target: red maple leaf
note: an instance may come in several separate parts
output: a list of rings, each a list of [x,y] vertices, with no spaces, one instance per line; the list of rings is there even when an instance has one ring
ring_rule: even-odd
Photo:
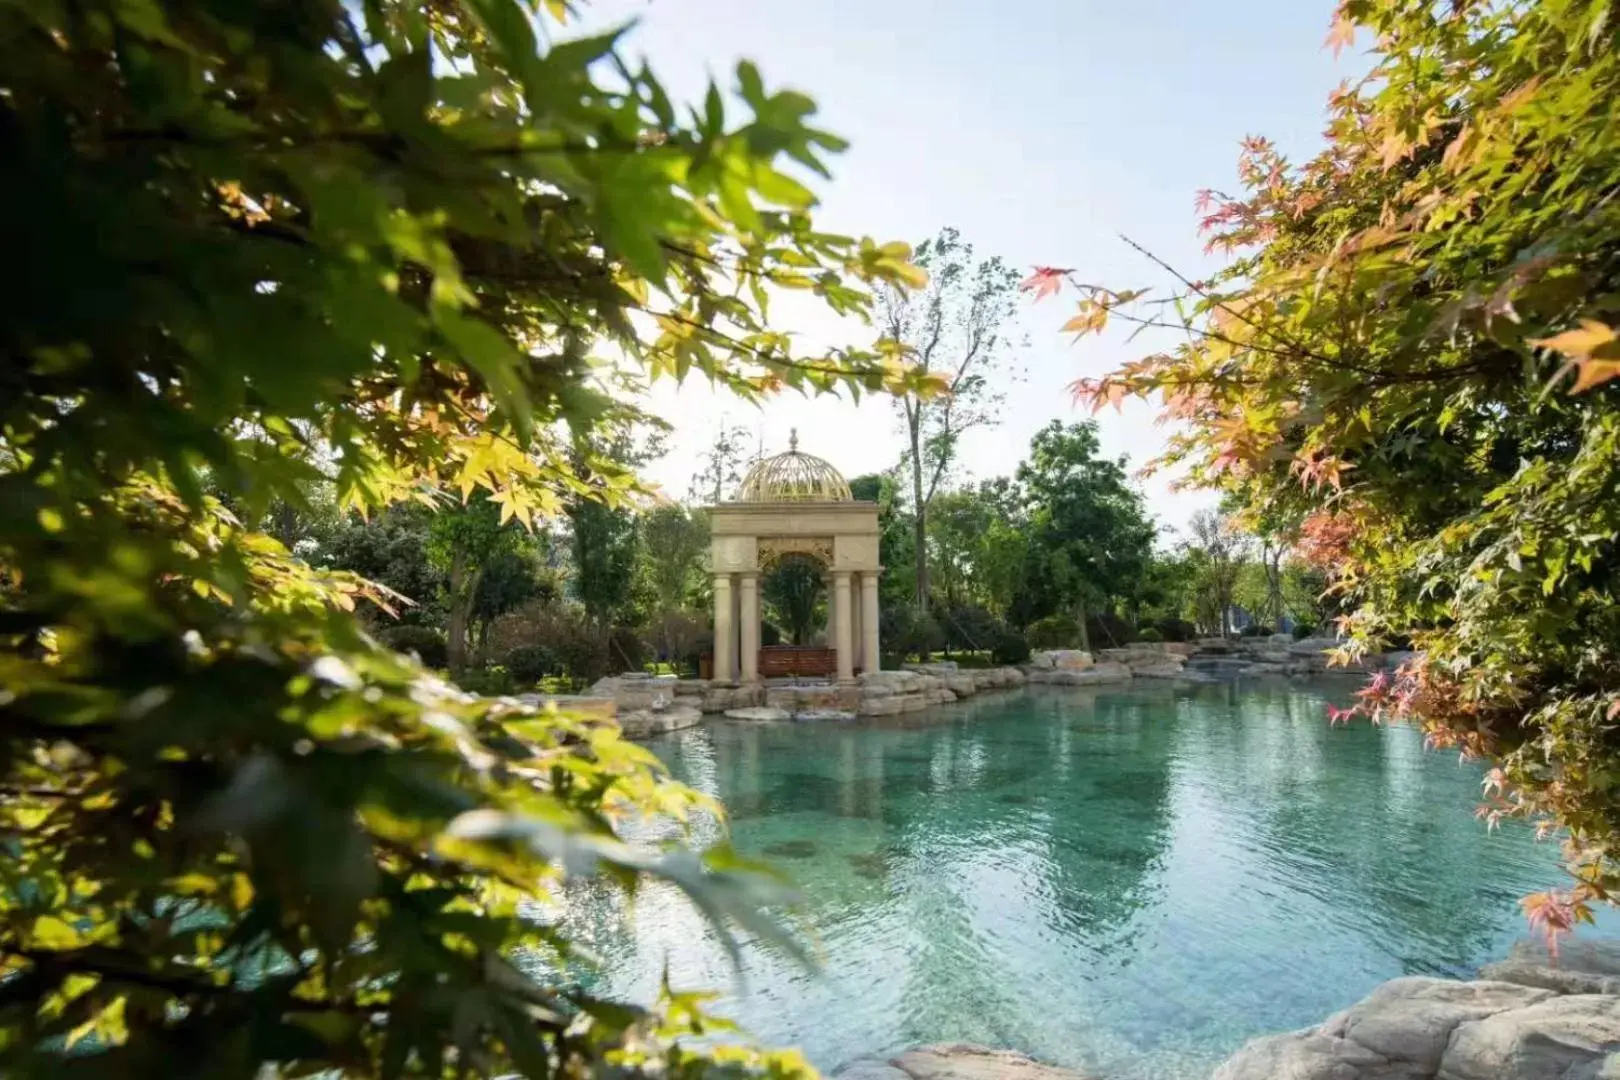
[[[1034,300],[1038,301],[1047,296],[1057,294],[1065,277],[1072,272],[1072,268],[1059,268],[1047,266],[1035,266],[1032,275],[1020,283],[1021,290],[1034,292]]]

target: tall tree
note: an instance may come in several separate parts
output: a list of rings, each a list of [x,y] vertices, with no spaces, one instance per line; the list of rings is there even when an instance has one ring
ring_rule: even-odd
[[[1096,403],[1160,394],[1183,431],[1171,448],[1196,479],[1237,491],[1249,506],[1297,518],[1305,547],[1337,573],[1353,653],[1410,632],[1422,658],[1369,686],[1356,713],[1412,718],[1433,742],[1490,758],[1490,813],[1543,816],[1568,830],[1572,888],[1530,899],[1531,917],[1551,930],[1566,929],[1620,892],[1620,807],[1612,788],[1620,766],[1611,729],[1620,709],[1620,421],[1620,142],[1620,22],[1609,0],[1434,4],[1413,0],[1342,0],[1332,34],[1341,46],[1368,30],[1375,44],[1371,72],[1332,96],[1327,147],[1310,161],[1291,163],[1265,138],[1246,139],[1239,164],[1241,192],[1201,195],[1210,247],[1239,254],[1225,271],[1202,283],[1176,274],[1180,307],[1132,308],[1123,293],[1083,287],[1085,329],[1100,329],[1110,316],[1173,326],[1186,343],[1078,385]],[[1050,294],[1068,275],[1045,267],[1030,287]]]
[[[734,490],[743,478],[744,463],[749,459],[748,432],[744,427],[722,420],[711,441],[700,456],[700,468],[691,481],[690,495],[694,502],[716,505],[724,501],[727,490]]]
[[[635,518],[627,509],[607,506],[597,500],[575,499],[568,506],[572,568],[572,591],[591,619],[600,626],[607,627],[615,621],[632,597],[640,539]]]
[[[1190,521],[1185,545],[1193,570],[1192,586],[1194,606],[1199,624],[1204,631],[1225,637],[1232,628],[1232,613],[1239,581],[1245,567],[1246,539],[1229,516],[1205,508],[1194,514]]]
[[[761,597],[796,646],[808,644],[825,592],[822,566],[810,558],[789,555],[765,575],[761,585]]]
[[[998,422],[1005,395],[999,383],[1011,375],[1016,343],[1012,336],[1016,319],[1018,275],[998,257],[979,260],[953,227],[917,246],[916,263],[930,274],[927,288],[919,293],[895,288],[880,291],[877,318],[886,338],[904,348],[922,369],[940,371],[949,391],[944,394],[902,394],[895,400],[906,437],[914,536],[915,601],[919,611],[926,615],[930,600],[927,529],[930,504],[955,462],[961,437],[970,430]]]
[[[428,554],[433,566],[444,574],[445,619],[448,665],[453,674],[461,674],[468,666],[474,605],[487,567],[500,558],[513,553],[519,542],[521,530],[516,523],[503,523],[501,509],[484,491],[477,491],[462,505],[447,505],[434,515],[429,528]]]
[[[1030,558],[1028,568],[1032,585],[1045,609],[1037,615],[1061,611],[1072,614],[1081,628],[1081,647],[1089,648],[1088,615],[1106,610],[1114,601],[1131,595],[1147,567],[1155,530],[1145,516],[1140,495],[1128,482],[1123,460],[1102,458],[1095,422],[1065,425],[1056,419],[1034,435],[1028,459],[1019,466],[1016,475],[1029,503]]]
[[[810,98],[768,86],[752,64],[679,111],[651,70],[620,53],[618,32],[582,38],[556,23],[569,4],[520,0],[286,0],[276,5],[175,0],[0,2],[0,214],[29,267],[0,294],[0,773],[6,916],[0,923],[0,1075],[320,1075],[643,1073],[686,1078],[719,1052],[686,1037],[708,1029],[691,994],[633,1009],[602,1001],[522,957],[571,955],[566,933],[523,916],[526,897],[587,873],[627,889],[658,877],[694,896],[735,954],[735,920],[769,933],[756,903],[782,897],[726,851],[651,853],[624,847],[611,823],[621,813],[687,813],[702,801],[627,750],[612,723],[463,696],[358,631],[356,598],[388,598],[350,574],[315,570],[250,524],[319,476],[309,451],[329,454],[339,503],[370,512],[431,490],[487,494],[505,521],[548,519],[572,496],[623,505],[641,485],[608,447],[571,459],[576,441],[637,413],[590,355],[599,343],[637,372],[704,376],[753,400],[779,387],[910,390],[933,381],[862,348],[807,352],[764,322],[766,288],[791,276],[840,314],[866,314],[871,284],[915,278],[905,245],[851,241],[817,229],[808,178],[842,142],[812,126]],[[724,1048],[725,1070],[798,1076],[802,1058]]]

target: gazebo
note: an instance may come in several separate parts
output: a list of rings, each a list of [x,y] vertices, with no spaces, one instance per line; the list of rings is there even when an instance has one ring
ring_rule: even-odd
[[[794,661],[816,667],[816,652],[825,654],[825,672],[847,682],[859,671],[879,671],[879,529],[877,504],[855,500],[844,477],[824,459],[799,451],[796,430],[787,452],[761,460],[746,475],[734,499],[711,508],[714,615],[713,680],[754,684],[764,676],[805,672],[772,669],[776,653],[761,649],[760,579],[787,556],[807,557],[820,565],[829,589],[828,650],[798,650]]]

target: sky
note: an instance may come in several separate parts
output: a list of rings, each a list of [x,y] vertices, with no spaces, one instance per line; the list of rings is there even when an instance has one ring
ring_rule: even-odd
[[[1082,279],[1124,288],[1167,285],[1170,279],[1119,238],[1125,234],[1193,278],[1219,265],[1203,254],[1192,204],[1200,187],[1234,188],[1238,143],[1247,134],[1264,134],[1298,160],[1320,147],[1327,95],[1357,63],[1350,52],[1337,60],[1324,46],[1332,0],[1023,0],[1015,5],[972,0],[593,0],[582,30],[637,19],[623,49],[648,58],[676,100],[698,100],[711,74],[729,87],[738,58],[756,61],[769,88],[790,87],[809,93],[821,106],[817,124],[851,140],[851,149],[832,161],[833,181],[818,183],[818,223],[828,230],[916,242],[951,224],[984,256],[999,255],[1022,271],[1035,264],[1074,267]],[[796,426],[802,450],[824,457],[849,476],[885,470],[899,461],[903,444],[890,401],[779,396],[759,410],[699,382],[659,384],[651,407],[676,425],[669,455],[648,470],[672,495],[685,495],[701,454],[721,422],[744,425],[769,453],[784,450]],[[1123,333],[1073,344],[1056,330],[1072,311],[1072,301],[1047,299],[1023,314],[1029,345],[1017,359],[1026,376],[1010,387],[1003,422],[964,439],[960,480],[1009,474],[1025,454],[1032,434],[1051,420],[1085,419],[1065,387],[1155,348],[1147,336],[1127,345]],[[1104,450],[1140,465],[1161,451],[1166,435],[1145,403],[1098,416]],[[1161,474],[1141,480],[1150,512],[1165,526],[1177,530],[1195,510],[1216,501],[1210,492],[1172,491],[1173,476]],[[772,308],[786,329],[816,340],[833,324],[810,312]]]

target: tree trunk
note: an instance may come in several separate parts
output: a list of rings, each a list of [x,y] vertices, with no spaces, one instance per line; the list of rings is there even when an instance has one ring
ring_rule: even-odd
[[[1087,611],[1084,599],[1078,599],[1075,605],[1075,616],[1078,627],[1080,647],[1084,651],[1091,652],[1091,645],[1087,625]]]
[[[466,670],[468,657],[468,634],[472,604],[483,568],[469,568],[464,552],[456,551],[452,555],[449,571],[449,608],[447,622],[447,660],[452,674]]]
[[[929,580],[926,535],[927,508],[923,493],[923,464],[920,444],[921,406],[907,403],[907,417],[912,473],[914,524],[914,557],[915,599],[919,620],[926,620],[929,613]],[[930,660],[925,635],[919,647],[919,663],[926,663]]]

